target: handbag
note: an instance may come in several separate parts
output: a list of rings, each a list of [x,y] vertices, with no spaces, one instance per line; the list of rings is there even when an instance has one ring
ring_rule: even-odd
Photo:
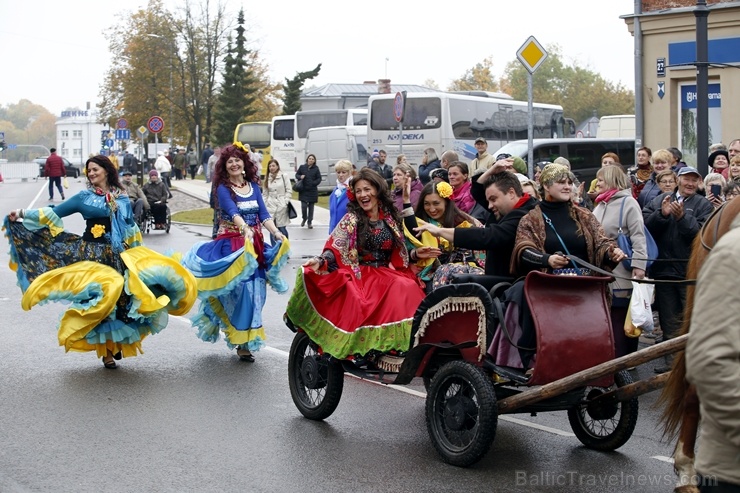
[[[287,208],[289,219],[293,219],[297,218],[297,212],[293,205],[290,201],[288,201]]]
[[[297,212],[296,210],[290,201],[290,197],[287,200],[287,210],[289,219],[293,219],[297,218]],[[288,193],[287,183],[286,182],[285,175],[282,175],[282,177],[286,194]]]
[[[626,255],[628,259],[622,260],[622,265],[628,270],[632,270],[631,259],[633,255],[632,243],[630,237],[623,233],[622,223],[624,204],[628,197],[624,197],[620,210],[618,234],[616,240],[619,247]],[[659,253],[657,245],[654,239],[646,226],[643,226],[647,249],[647,259],[653,259],[657,258]],[[653,260],[646,260],[646,268],[649,268],[653,264]]]
[[[293,184],[292,189],[297,192],[301,192],[304,190],[304,186],[303,179],[299,180],[298,180]]]

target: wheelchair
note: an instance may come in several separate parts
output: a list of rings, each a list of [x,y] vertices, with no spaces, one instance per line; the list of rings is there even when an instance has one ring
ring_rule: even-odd
[[[139,226],[143,234],[148,234],[150,230],[156,231],[155,226],[154,216],[150,208],[144,211],[142,220]],[[166,206],[166,210],[165,227],[164,231],[168,234],[170,233],[171,223],[171,214],[169,206]]]

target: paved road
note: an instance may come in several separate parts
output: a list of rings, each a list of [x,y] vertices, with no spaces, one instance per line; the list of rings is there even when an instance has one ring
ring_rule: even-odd
[[[165,331],[144,341],[145,355],[123,360],[117,371],[107,371],[90,353],[65,353],[56,344],[55,330],[62,307],[52,304],[23,312],[12,272],[0,266],[0,335],[0,492],[96,492],[104,490],[124,492],[317,491],[326,492],[367,491],[390,492],[495,491],[670,492],[673,485],[672,467],[662,457],[670,455],[670,446],[660,442],[653,394],[641,397],[641,415],[633,438],[616,453],[600,453],[584,448],[572,434],[564,413],[507,416],[500,419],[495,442],[486,458],[468,470],[442,464],[431,444],[425,426],[423,386],[418,382],[398,390],[346,377],[344,396],[335,414],[322,423],[303,419],[291,401],[287,383],[287,353],[293,336],[281,323],[287,296],[269,292],[264,315],[269,347],[258,353],[256,364],[241,363],[222,343],[208,344],[197,340],[186,317],[173,317]],[[185,249],[209,233],[210,227],[176,226],[169,235],[156,231],[146,237],[147,245],[159,251]],[[294,257],[285,272],[291,284],[302,257],[319,252],[327,232],[318,227],[313,230],[290,226]],[[0,211],[33,205],[33,197],[43,184],[3,184],[0,189]],[[82,219],[69,218],[68,229],[81,231]],[[652,374],[651,367],[637,368],[638,377]],[[7,265],[7,248],[1,248],[0,265]]]

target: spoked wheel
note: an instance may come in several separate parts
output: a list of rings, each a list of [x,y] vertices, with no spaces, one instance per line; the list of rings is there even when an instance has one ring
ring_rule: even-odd
[[[428,432],[435,448],[445,462],[456,466],[467,467],[479,461],[488,451],[494,439],[498,420],[495,391],[491,382],[479,368],[464,361],[452,361],[442,366],[433,377],[426,401],[426,419]]]
[[[612,451],[624,445],[630,438],[635,428],[638,415],[638,398],[620,402],[615,399],[594,399],[617,387],[622,387],[632,383],[632,378],[626,370],[615,374],[615,385],[609,388],[587,387],[584,391],[584,401],[575,407],[568,410],[568,418],[573,431],[577,438],[588,448],[604,451]]]
[[[337,361],[329,359],[329,357],[319,354],[317,347],[304,332],[298,332],[291,345],[289,357],[289,385],[292,398],[297,408],[306,418],[314,420],[322,420],[330,416],[335,410],[340,400],[343,388],[344,376],[342,367]]]

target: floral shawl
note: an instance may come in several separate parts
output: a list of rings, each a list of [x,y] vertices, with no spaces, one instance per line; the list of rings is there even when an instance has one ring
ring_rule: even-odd
[[[358,224],[358,218],[353,212],[348,212],[342,218],[332,232],[324,246],[324,250],[331,250],[339,267],[351,269],[357,278],[360,279],[360,269],[357,232]],[[403,242],[403,232],[399,226],[390,214],[381,214],[381,218],[391,230],[396,241],[391,258],[391,266],[399,271],[408,268],[409,262],[408,253]]]
[[[570,205],[570,215],[578,224],[578,232],[584,235],[588,254],[588,262],[598,267],[610,270],[617,266],[608,257],[617,246],[616,241],[606,236],[602,227],[594,215],[589,211],[581,207]],[[511,259],[511,272],[515,275],[526,274],[522,271],[519,261],[521,255],[527,247],[540,252],[545,252],[546,227],[539,204],[522,218],[517,229],[515,244]],[[542,268],[543,273],[548,269]]]

